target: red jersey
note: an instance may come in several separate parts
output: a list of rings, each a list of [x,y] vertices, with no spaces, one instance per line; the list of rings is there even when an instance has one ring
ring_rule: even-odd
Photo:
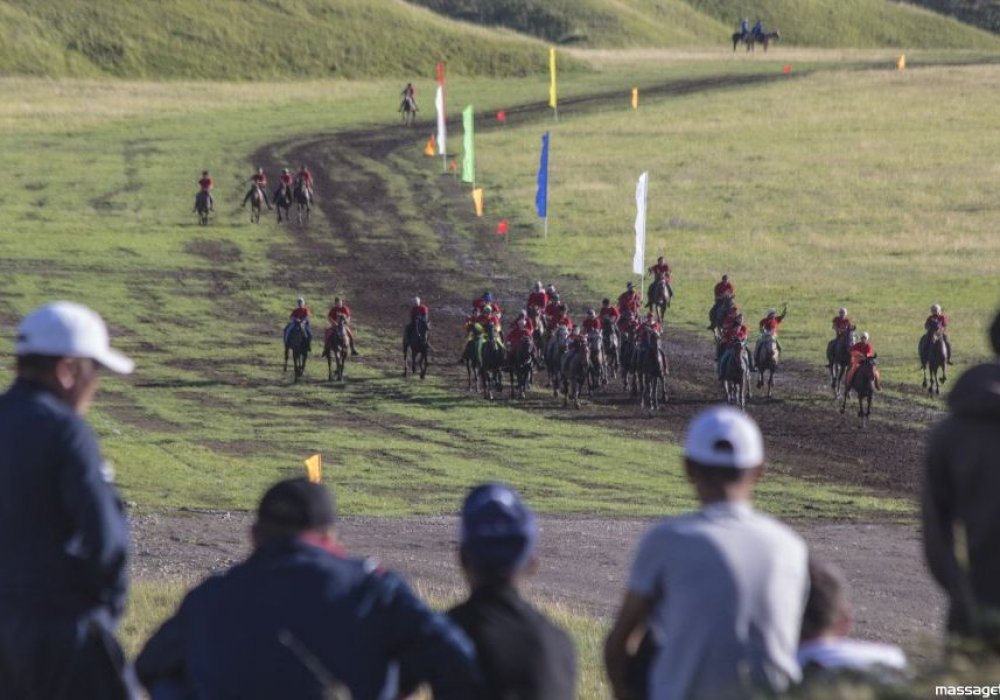
[[[293,178],[290,173],[282,173],[280,177],[280,182],[285,185],[290,187],[292,184]]]
[[[837,335],[839,335],[850,331],[853,324],[848,317],[841,318],[840,316],[835,316],[832,321],[832,325]]]
[[[343,304],[341,305],[331,307],[327,315],[328,320],[331,324],[335,324],[339,322],[339,316],[342,315],[349,321],[351,317],[351,312],[350,308]]]
[[[250,182],[263,188],[267,186],[267,178],[266,174],[262,173],[255,173],[250,177]]]
[[[598,314],[600,318],[610,323],[617,323],[621,314],[617,308],[609,305],[601,308]]]
[[[509,332],[507,336],[507,341],[511,349],[515,350],[519,348],[521,344],[532,337],[532,334],[526,329],[515,328],[515,329]]]
[[[308,307],[305,306],[301,307],[297,307],[292,310],[290,314],[290,319],[296,319],[307,320],[311,316],[311,312]]]
[[[429,317],[429,308],[424,304],[420,304],[411,307],[410,312],[411,321],[415,319],[419,316],[423,316],[425,319]]]
[[[638,324],[636,320],[633,316],[628,316],[622,315],[617,323],[620,332],[624,333],[633,332]]]
[[[585,334],[591,330],[601,331],[603,326],[600,318],[596,318],[586,317],[582,323],[582,329]]]
[[[857,354],[863,357],[872,357],[874,354],[873,346],[868,342],[864,341],[859,341],[850,348],[850,353],[853,355]]]
[[[525,318],[517,318],[512,321],[509,326],[512,331],[518,327],[518,322],[523,319],[525,323],[525,329],[529,334],[533,334],[535,329],[534,321],[529,317]]]
[[[306,169],[301,171],[297,174],[297,178],[303,182],[306,186],[312,187],[313,183],[313,178],[311,172]]]
[[[726,296],[732,297],[736,294],[733,286],[729,281],[717,283],[714,287],[714,294],[717,300]]]
[[[724,333],[722,343],[728,347],[734,347],[746,341],[748,337],[748,329],[746,325],[740,324],[742,325],[729,327]]]
[[[553,318],[553,325],[558,326],[563,326],[570,330],[571,330],[575,327],[574,324],[568,315],[564,314]]]
[[[929,331],[933,324],[937,324],[941,330],[947,329],[948,322],[948,318],[943,314],[931,314],[925,322],[925,329]]]
[[[214,182],[213,178],[209,177],[204,177],[197,181],[202,191],[208,191],[212,190],[214,186]]]
[[[670,280],[671,272],[671,266],[667,262],[655,265],[648,269],[655,279],[657,275],[663,275],[668,282]]]
[[[775,336],[778,336],[778,329],[780,324],[783,320],[783,316],[769,316],[762,319],[759,324],[760,330],[767,332]]]
[[[639,293],[634,290],[631,292],[626,291],[618,297],[618,307],[621,312],[628,310],[634,313],[637,312],[641,304],[641,297]]]
[[[533,306],[544,309],[548,304],[549,300],[548,295],[544,290],[539,292],[532,292],[527,299],[527,306],[529,307]]]
[[[552,301],[547,304],[544,310],[544,314],[552,320],[554,321],[559,313],[559,309],[558,309],[560,302]]]

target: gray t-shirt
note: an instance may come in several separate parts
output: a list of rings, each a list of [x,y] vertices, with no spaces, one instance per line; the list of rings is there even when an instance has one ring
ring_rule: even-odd
[[[659,648],[650,674],[650,697],[654,700],[722,699],[747,696],[750,688],[782,690],[801,677],[795,654],[809,585],[806,544],[794,531],[774,519],[755,512],[749,504],[724,502],[708,505],[700,511],[661,521],[644,536],[638,548],[629,583],[630,592],[655,600],[649,623]]]

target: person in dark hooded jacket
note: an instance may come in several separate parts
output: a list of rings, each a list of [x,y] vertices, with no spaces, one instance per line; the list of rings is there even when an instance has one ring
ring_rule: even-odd
[[[922,508],[924,548],[930,571],[949,597],[948,630],[956,636],[978,638],[1000,652],[1000,540],[1000,435],[1000,362],[994,361],[972,367],[959,378],[948,398],[950,414],[932,430],[926,452]],[[1000,317],[998,313],[990,329],[990,339],[996,355],[1000,359]]]

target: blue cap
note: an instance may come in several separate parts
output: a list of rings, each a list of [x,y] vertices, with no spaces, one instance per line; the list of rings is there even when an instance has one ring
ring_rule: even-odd
[[[493,301],[493,296],[490,291],[486,290],[482,298],[483,298],[484,301],[489,302]]]
[[[460,541],[461,552],[467,565],[478,573],[488,575],[510,575],[519,570],[529,559],[534,552],[538,531],[534,514],[523,502],[517,492],[508,486],[497,483],[488,483],[474,487],[467,496],[462,509]]]

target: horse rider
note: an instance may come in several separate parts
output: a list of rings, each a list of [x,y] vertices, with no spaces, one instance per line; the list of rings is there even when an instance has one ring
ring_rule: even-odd
[[[619,295],[618,300],[618,307],[621,313],[628,310],[635,314],[639,314],[639,309],[641,305],[641,296],[634,288],[633,282],[629,281],[626,285],[626,291]]]
[[[286,325],[283,332],[283,336],[286,347],[287,346],[291,330],[295,322],[299,321],[303,328],[305,334],[308,352],[311,348],[311,334],[310,323],[311,313],[310,309],[306,306],[304,298],[300,297],[296,301],[296,307],[292,309],[289,317],[289,321]]]
[[[522,309],[514,320],[510,324],[509,329],[513,330],[518,327],[521,322],[524,321],[524,327],[528,332],[533,334],[535,329],[534,322],[526,310]]]
[[[755,38],[763,39],[765,35],[762,19],[758,19],[751,30]]]
[[[611,324],[612,326],[616,326],[621,315],[621,314],[617,307],[612,305],[609,298],[604,298],[602,301],[602,306],[598,313],[598,315],[602,322],[602,324]]]
[[[728,274],[723,274],[720,281],[713,287],[714,303],[710,313],[711,322],[707,329],[712,330],[716,329],[715,318],[718,310],[727,298],[732,299],[735,297],[735,290],[729,278]]]
[[[649,300],[647,306],[653,305],[653,289],[657,281],[661,279],[665,285],[668,297],[673,298],[673,291],[671,285],[671,277],[672,269],[669,263],[665,261],[664,256],[659,256],[655,265],[649,268],[653,281],[650,285],[648,291]]]
[[[940,328],[947,354],[947,364],[952,365],[952,353],[950,341],[947,332],[947,328],[949,321],[948,317],[942,313],[942,307],[938,304],[933,304],[930,309],[931,313],[926,320],[924,326],[925,330],[929,331],[934,327]]]
[[[263,168],[258,167],[249,179],[251,186],[243,201],[243,206],[245,206],[247,201],[251,198],[254,192],[259,189],[262,195],[263,200],[269,210],[272,208],[267,192],[267,184],[268,180]]]
[[[197,181],[200,188],[200,192],[206,192],[207,194],[209,206],[209,211],[214,211],[214,199],[211,192],[214,187],[214,181],[207,170],[202,172],[202,177]],[[197,196],[195,206],[193,211],[197,211]]]
[[[512,354],[516,354],[523,343],[530,342],[533,334],[527,327],[527,319],[523,318],[518,318],[515,322],[514,327],[507,335],[506,339],[509,349]]]
[[[559,301],[555,316],[552,318],[552,328],[554,329],[561,325],[571,331],[575,328],[575,325],[567,313],[567,308],[565,304]]]
[[[620,334],[633,334],[638,330],[639,324],[637,317],[630,311],[627,310],[621,313],[617,325]]]
[[[739,31],[742,39],[745,41],[748,36],[750,32],[749,18],[743,18],[740,24]]]
[[[310,203],[314,200],[314,182],[312,174],[304,163],[297,172],[294,180],[295,186],[300,187],[304,190]]]
[[[410,101],[412,107],[412,111],[417,112],[417,107],[415,99],[415,89],[411,82],[408,82],[400,94],[402,99],[399,111],[404,111],[408,100]]]
[[[582,332],[585,336],[591,332],[601,332],[603,327],[602,321],[597,315],[594,309],[591,308],[587,310],[586,315],[582,323]]]
[[[354,336],[349,324],[350,324],[352,313],[349,307],[343,301],[340,297],[335,297],[333,305],[329,310],[327,316],[327,321],[331,324],[326,333],[327,341],[332,334],[334,329],[339,323],[341,317],[343,317],[345,322],[345,333],[347,337],[350,351],[352,356],[360,354],[356,351]]]
[[[410,316],[411,324],[419,317],[423,317],[429,328],[429,307],[423,303],[420,297],[413,297],[412,304],[410,311]]]
[[[527,299],[526,305],[528,309],[534,308],[537,314],[544,310],[548,303],[549,299],[549,295],[544,289],[541,281],[536,281]]]
[[[743,313],[738,313],[731,324],[725,326],[720,343],[721,354],[719,358],[718,373],[719,381],[723,380],[726,366],[735,353],[741,351],[746,355],[749,371],[755,371],[754,367],[753,358],[746,345],[749,335],[748,329],[744,322]]]
[[[849,319],[847,308],[841,307],[838,311],[837,316],[833,317],[832,323],[832,327],[837,338],[853,330],[854,326],[853,322]]]
[[[481,311],[484,306],[489,305],[492,307],[492,311],[498,315],[502,315],[502,310],[498,302],[496,302],[492,294],[489,290],[485,290],[483,295],[474,301],[472,305],[475,311]]]
[[[787,305],[784,305],[781,313],[779,316],[774,308],[768,309],[766,316],[759,321],[759,328],[762,335],[759,337],[755,346],[754,355],[755,361],[759,360],[761,347],[763,343],[764,333],[769,334],[775,338],[776,346],[779,352],[783,349],[777,339],[779,326],[784,319],[787,313]]]
[[[286,186],[290,192],[293,185],[293,181],[294,179],[291,172],[288,168],[283,168],[279,179],[282,185]]]
[[[549,301],[544,310],[545,322],[545,328],[551,328],[554,326],[555,320],[558,315],[560,305],[562,304],[559,294],[556,292],[552,292],[549,296]]]
[[[853,345],[850,349],[851,363],[845,378],[845,385],[849,388],[854,375],[862,363],[864,359],[875,357],[875,352],[873,346],[869,341],[870,337],[868,332],[863,332],[860,336],[860,340]],[[881,390],[880,374],[878,368],[874,366],[874,377],[876,390]]]

